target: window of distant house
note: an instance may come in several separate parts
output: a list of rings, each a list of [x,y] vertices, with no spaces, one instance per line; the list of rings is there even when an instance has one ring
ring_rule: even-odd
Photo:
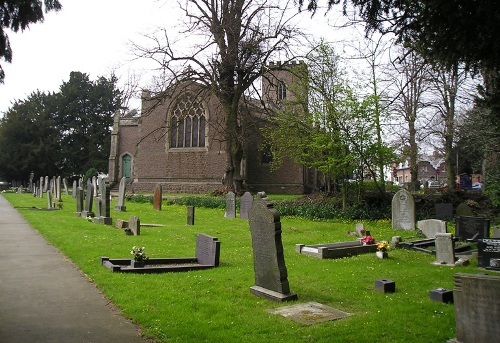
[[[170,148],[192,148],[205,147],[205,131],[206,123],[205,112],[200,102],[196,99],[189,97],[180,98],[172,110],[171,121]]]
[[[277,87],[277,100],[280,101],[286,99],[286,85],[284,81],[279,81]]]

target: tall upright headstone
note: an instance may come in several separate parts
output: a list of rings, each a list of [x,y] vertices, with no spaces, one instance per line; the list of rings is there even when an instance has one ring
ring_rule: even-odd
[[[136,216],[132,216],[129,218],[128,227],[134,236],[136,236],[140,235],[140,219]]]
[[[72,197],[75,198],[76,198],[77,192],[77,182],[78,181],[74,180],[72,186]]]
[[[125,201],[125,194],[127,178],[126,177],[122,177],[121,181],[120,181],[118,198],[117,203],[117,204],[114,208],[114,210],[119,211],[126,211],[126,206],[124,205]]]
[[[435,237],[436,257],[436,261],[434,264],[440,265],[455,266],[455,257],[454,250],[453,237],[451,233],[436,233]]]
[[[406,189],[400,189],[394,196],[392,200],[392,228],[394,229],[415,230],[415,203],[412,195]]]
[[[84,203],[84,190],[80,187],[78,187],[77,190],[76,202],[77,210],[75,214],[76,216],[80,217],[83,209]]]
[[[49,185],[49,177],[47,176],[45,176],[44,182],[44,186],[43,191],[46,192],[48,191]]]
[[[53,209],[54,207],[52,196],[52,195],[49,191],[47,194],[47,208],[49,209]]]
[[[42,177],[40,177],[39,188],[39,197],[42,198],[43,198],[43,192],[44,182],[44,178]]]
[[[226,195],[226,206],[225,217],[228,218],[235,218],[236,216],[236,208],[235,193],[234,193],[231,191],[229,191]]]
[[[83,218],[94,217],[94,213],[92,211],[94,197],[93,196],[93,187],[90,181],[90,179],[87,183],[87,189],[85,197],[85,205],[81,215]]]
[[[94,188],[94,190],[93,192],[96,197],[99,196],[100,196],[100,189],[98,187],[98,178],[97,180],[96,176],[93,176],[91,180],[92,184]],[[102,182],[103,181],[101,177],[99,181],[100,182]]]
[[[240,218],[243,219],[248,219],[249,212],[253,204],[253,197],[251,193],[246,191],[240,199]]]
[[[63,178],[63,185],[66,196],[67,195],[69,194],[68,191],[68,183],[66,178]]]
[[[154,190],[154,194],[153,207],[155,210],[161,211],[162,203],[162,188],[161,184],[157,184]]]
[[[56,201],[60,201],[62,200],[61,195],[61,177],[59,176],[58,175],[55,179],[55,199]]]
[[[281,235],[281,228],[280,217],[274,208],[273,203],[268,200],[264,191],[257,194],[249,213],[249,222],[252,239],[253,255],[254,259],[255,285],[250,288],[250,291],[257,296],[266,298],[270,300],[284,302],[282,301],[297,300],[297,294],[290,292],[287,271],[284,258],[284,253]]]
[[[107,225],[112,225],[112,219],[110,216],[110,190],[104,178],[99,177],[98,183],[99,181],[100,201],[100,213],[99,217],[96,216],[94,220],[96,222]]]
[[[454,275],[454,287],[453,294],[455,311],[456,331],[456,341],[464,343],[473,343],[477,342],[486,343],[497,343],[500,336],[500,327],[499,323],[500,313],[500,276],[492,275],[458,273]]]
[[[194,225],[195,219],[195,207],[193,206],[187,206],[187,225]]]

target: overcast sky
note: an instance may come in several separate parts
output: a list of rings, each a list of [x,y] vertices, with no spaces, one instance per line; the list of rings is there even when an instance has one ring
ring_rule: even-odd
[[[60,12],[46,14],[44,22],[31,25],[27,31],[16,33],[8,32],[13,55],[12,63],[0,62],[6,75],[4,84],[0,84],[0,116],[11,106],[12,101],[26,99],[28,95],[37,90],[45,92],[57,91],[62,83],[69,80],[70,71],[78,71],[89,74],[92,81],[99,76],[108,76],[112,70],[124,80],[131,73],[142,74],[153,67],[146,61],[134,61],[129,41],[140,42],[143,34],[153,32],[155,28],[172,26],[182,14],[179,10],[176,0],[60,0],[63,8]],[[322,35],[329,35],[325,17],[320,13],[311,21],[308,14],[303,15],[303,25],[309,29],[314,25],[314,29]],[[142,82],[147,82],[143,77]]]

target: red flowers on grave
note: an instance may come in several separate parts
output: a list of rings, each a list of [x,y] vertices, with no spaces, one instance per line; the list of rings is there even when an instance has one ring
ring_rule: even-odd
[[[366,235],[368,236],[363,236],[361,239],[362,245],[376,244],[375,243],[375,239],[370,235]]]

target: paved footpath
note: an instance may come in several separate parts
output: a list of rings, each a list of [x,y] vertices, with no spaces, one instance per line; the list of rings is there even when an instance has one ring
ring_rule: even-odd
[[[77,267],[33,229],[0,193],[0,343],[7,343],[71,343],[75,342],[110,343],[143,343],[148,341],[141,338],[137,327],[120,314]]]

